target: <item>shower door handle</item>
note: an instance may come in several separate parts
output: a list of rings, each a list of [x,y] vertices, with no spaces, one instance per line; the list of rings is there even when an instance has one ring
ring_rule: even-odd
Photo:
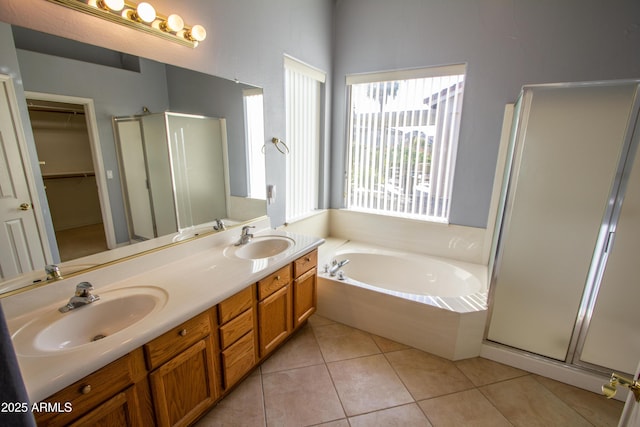
[[[612,231],[608,233],[608,234],[605,246],[604,252],[608,254],[612,249],[612,248],[614,241],[615,233],[616,232]]]

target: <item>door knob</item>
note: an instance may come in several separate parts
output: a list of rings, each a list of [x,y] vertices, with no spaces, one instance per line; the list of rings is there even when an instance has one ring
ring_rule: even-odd
[[[31,207],[32,206],[28,203],[22,203],[21,205],[20,203],[19,209],[25,211],[29,210]]]
[[[614,373],[611,376],[609,383],[602,386],[602,391],[605,396],[610,399],[610,398],[614,397],[617,391],[616,386],[618,385],[629,388],[633,392],[636,402],[640,402],[640,382],[637,380],[630,379]]]

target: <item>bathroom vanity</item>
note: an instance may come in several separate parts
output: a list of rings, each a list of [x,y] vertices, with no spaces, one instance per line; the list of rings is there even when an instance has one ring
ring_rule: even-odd
[[[190,424],[207,411],[299,328],[316,310],[317,247],[323,243],[322,239],[273,231],[264,220],[256,222],[255,245],[244,248],[234,246],[240,235],[238,228],[202,237],[7,298],[2,301],[31,403],[42,403],[43,412],[34,412],[38,425],[150,425],[169,426]],[[106,305],[117,319],[104,315],[108,324],[136,315],[126,313],[125,305],[134,305],[140,318],[96,341],[68,339],[56,324],[65,316],[76,316],[79,323],[91,325],[101,305]],[[102,296],[99,301],[64,313],[55,313],[82,280],[94,284],[94,293]],[[277,240],[287,241],[285,246],[270,243]],[[75,331],[76,326],[65,326],[66,331]],[[281,252],[264,257],[270,251]]]

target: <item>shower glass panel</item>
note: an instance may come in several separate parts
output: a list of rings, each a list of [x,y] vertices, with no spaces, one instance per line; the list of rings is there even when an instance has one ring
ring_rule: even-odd
[[[147,170],[140,121],[133,120],[120,122],[118,127],[120,138],[130,142],[120,146],[121,156],[121,167],[123,171],[123,185],[128,191],[130,228],[133,238],[143,240],[155,238],[155,227],[152,212],[151,200],[147,180]]]
[[[637,305],[640,300],[640,281],[637,277],[638,253],[638,242],[640,242],[640,150],[638,150],[638,140],[640,135],[636,135],[635,147],[635,159],[632,164],[622,206],[615,230],[615,239],[612,239],[608,251],[607,262],[599,288],[596,303],[585,334],[585,339],[579,361],[595,365],[606,366],[618,372],[633,373],[640,358],[640,312]]]
[[[223,120],[214,118],[190,116],[173,113],[167,113],[167,132],[169,136],[172,167],[177,211],[178,227],[182,229],[211,222],[217,218],[221,219],[227,217],[225,168],[222,166],[226,157],[223,145]]]
[[[122,182],[131,240],[144,240],[169,234],[196,226],[210,223],[218,218],[227,218],[227,212],[229,188],[226,157],[226,123],[224,119],[167,112],[156,114],[113,118],[122,175]]]
[[[521,108],[500,233],[491,291],[491,316],[487,336],[489,340],[562,361],[566,361],[585,291],[592,262],[616,177],[624,145],[629,117],[634,103],[635,85],[577,85],[529,86],[522,91]]]

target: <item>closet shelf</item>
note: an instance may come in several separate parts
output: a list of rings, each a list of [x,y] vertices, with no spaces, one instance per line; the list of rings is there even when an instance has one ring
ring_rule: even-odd
[[[91,171],[86,171],[82,172],[75,172],[53,173],[42,174],[43,179],[57,179],[76,178],[91,177],[95,176],[95,172]]]

